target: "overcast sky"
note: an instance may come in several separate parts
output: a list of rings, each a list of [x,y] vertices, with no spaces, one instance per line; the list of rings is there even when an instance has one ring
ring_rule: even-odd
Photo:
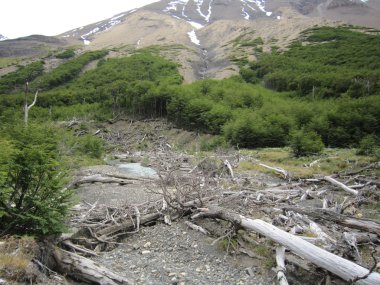
[[[59,34],[78,27],[96,22],[111,17],[116,14],[146,5],[160,0],[3,0],[0,6],[0,34],[10,38],[15,38],[35,34],[39,34],[51,36]]]

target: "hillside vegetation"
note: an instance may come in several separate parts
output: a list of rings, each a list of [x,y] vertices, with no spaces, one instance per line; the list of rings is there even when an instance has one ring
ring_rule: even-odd
[[[284,146],[311,143],[310,153],[319,152],[324,146],[339,147],[359,146],[360,141],[364,138],[377,144],[380,133],[379,123],[380,105],[379,95],[380,57],[380,37],[344,28],[330,28],[324,27],[305,31],[299,41],[294,42],[287,52],[262,55],[259,60],[242,69],[241,75],[220,81],[206,80],[183,86],[176,64],[142,49],[131,56],[101,60],[96,68],[81,74],[81,69],[90,61],[104,57],[107,51],[88,52],[69,60],[48,73],[41,73],[40,63],[33,64],[1,78],[2,93],[9,93],[1,96],[0,115],[2,121],[13,123],[21,118],[22,94],[13,94],[25,79],[31,80],[31,90],[42,90],[37,106],[30,115],[36,122],[70,120],[74,117],[78,118],[104,120],[115,118],[121,115],[128,115],[138,118],[166,117],[182,128],[219,135],[208,147],[227,143],[247,148]],[[309,151],[302,151],[298,154],[305,154]]]
[[[249,67],[243,71],[244,78],[249,81],[263,80],[266,87],[279,91],[293,91],[299,96],[311,96],[319,98],[327,98],[345,96],[356,98],[380,93],[380,36],[366,33],[360,30],[346,27],[335,28],[327,27],[310,29],[303,32],[300,38],[292,44],[286,52],[281,53],[263,54],[258,62],[252,62]]]

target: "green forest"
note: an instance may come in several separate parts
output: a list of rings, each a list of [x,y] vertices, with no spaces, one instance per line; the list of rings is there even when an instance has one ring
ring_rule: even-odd
[[[1,96],[0,115],[3,122],[14,123],[20,120],[24,95],[22,93],[24,81],[30,81],[31,93],[39,88],[40,92],[37,106],[30,115],[35,122],[67,120],[74,116],[105,120],[122,113],[137,118],[165,117],[181,128],[218,135],[218,141],[249,148],[264,147],[278,147],[290,145],[293,137],[300,131],[330,147],[357,147],[362,139],[369,136],[377,142],[379,137],[380,91],[380,37],[344,27],[338,28],[323,27],[308,30],[283,53],[264,54],[256,61],[241,69],[241,75],[223,80],[202,80],[184,86],[177,65],[146,50],[141,50],[130,57],[100,59],[97,68],[81,74],[81,70],[88,62],[105,57],[107,51],[88,52],[67,61],[51,71],[44,74],[41,62],[33,63],[0,78]]]

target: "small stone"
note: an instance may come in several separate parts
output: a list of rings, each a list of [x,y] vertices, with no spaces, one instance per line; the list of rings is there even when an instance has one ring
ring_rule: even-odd
[[[132,270],[136,269],[136,265],[132,265],[128,268]]]
[[[151,242],[148,242],[144,244],[143,247],[145,248],[149,248],[151,246]]]
[[[201,272],[202,271],[201,267],[197,267],[199,268],[196,268],[196,272]]]
[[[167,275],[170,277],[178,276],[177,275],[177,273],[171,272]]]
[[[175,277],[174,276],[171,280],[171,284],[175,285],[178,284],[178,279]]]
[[[132,245],[132,248],[135,250],[137,250],[141,247],[137,244],[133,244],[135,245]]]
[[[211,269],[209,265],[205,265],[206,271],[208,271],[208,273]]]
[[[0,284],[2,285],[6,285],[7,283],[7,281],[3,279],[0,278]]]
[[[148,250],[144,250],[140,253],[143,255],[147,255],[151,253],[152,252]]]
[[[247,269],[246,267],[246,273],[250,276],[254,276],[254,272],[253,272],[252,268],[248,267]]]
[[[185,277],[187,275],[186,272],[181,272],[180,275],[181,277]]]

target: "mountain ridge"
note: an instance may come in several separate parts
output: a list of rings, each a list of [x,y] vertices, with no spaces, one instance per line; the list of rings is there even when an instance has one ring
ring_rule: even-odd
[[[260,48],[264,52],[270,51],[274,48],[281,50],[285,49],[303,30],[316,26],[335,26],[352,22],[358,22],[367,19],[370,26],[380,27],[380,21],[371,14],[380,15],[380,4],[372,0],[365,1],[361,0],[350,1],[346,0],[283,0],[279,1],[271,0],[161,0],[137,9],[119,13],[112,17],[104,20],[71,30],[52,38],[52,41],[59,39],[60,43],[49,46],[43,49],[60,48],[67,46],[75,46],[81,50],[111,49],[118,50],[111,53],[110,57],[128,53],[133,50],[155,46],[162,46],[160,54],[178,63],[182,74],[186,82],[207,78],[224,78],[236,74],[239,69],[234,61],[247,60],[254,60],[260,53]],[[7,41],[0,43],[0,56],[15,56],[23,54],[29,56],[38,55],[38,44],[47,45],[44,41],[36,43],[29,41],[24,42],[15,40],[9,48],[11,42]],[[235,47],[234,41],[242,36],[247,42],[260,38],[262,43],[258,48],[243,44]],[[357,16],[352,19],[352,14]],[[23,48],[19,49],[20,44]]]

